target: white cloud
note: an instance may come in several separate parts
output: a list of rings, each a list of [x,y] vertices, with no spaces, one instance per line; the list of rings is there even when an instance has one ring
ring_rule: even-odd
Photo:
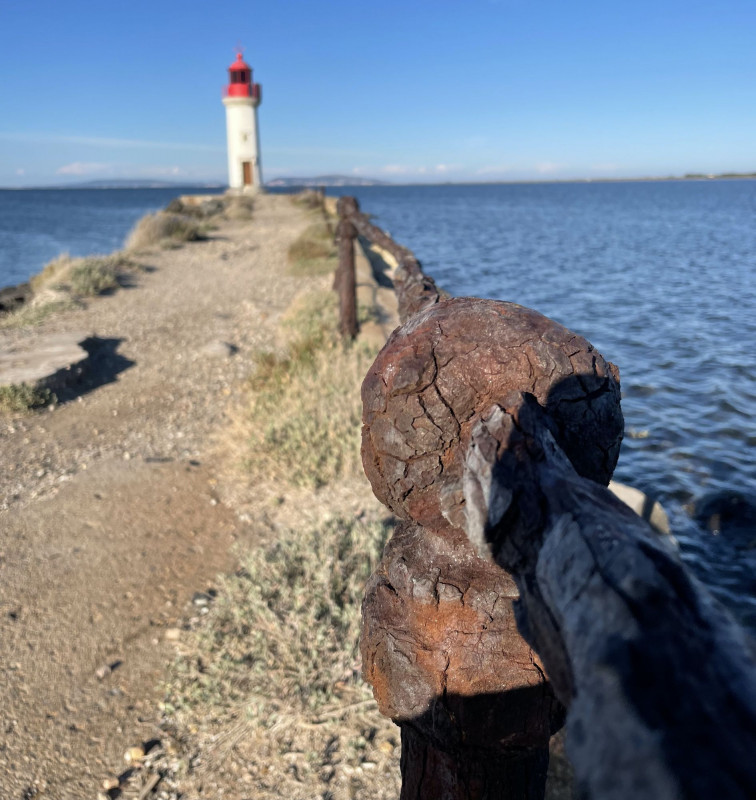
[[[42,133],[21,134],[17,133],[0,133],[0,139],[5,140],[31,142],[72,144],[96,147],[163,149],[218,152],[226,149],[222,146],[186,143],[104,137],[73,136]]]
[[[111,165],[102,163],[90,162],[72,162],[72,163],[62,166],[56,170],[56,174],[63,175],[69,175],[82,176],[100,173],[109,169]]]
[[[130,165],[94,162],[73,162],[60,167],[56,171],[57,175],[86,176],[107,173],[109,177],[118,178],[140,178],[175,177],[198,178],[202,177],[202,170],[187,170],[175,165],[160,166],[148,165]]]
[[[618,164],[614,163],[599,163],[591,165],[590,169],[594,172],[598,172],[607,173],[605,172],[613,173],[618,172],[620,168]]]
[[[25,175],[26,170],[23,168],[18,168],[15,173],[16,175],[21,176]]]
[[[477,169],[475,173],[477,175],[495,175],[510,172],[513,170],[513,166],[504,164],[505,165],[495,165],[487,166]]]
[[[391,164],[383,166],[380,170],[382,173],[392,175],[405,175],[405,176],[433,174],[445,174],[459,169],[458,165],[439,164],[432,167],[428,167],[423,165],[417,166]]]
[[[536,164],[536,171],[540,174],[552,174],[561,170],[565,165],[553,162],[546,161]]]

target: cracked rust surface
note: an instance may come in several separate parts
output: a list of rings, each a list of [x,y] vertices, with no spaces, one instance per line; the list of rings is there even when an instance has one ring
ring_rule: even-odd
[[[391,336],[363,382],[363,464],[376,496],[401,518],[439,529],[463,526],[461,481],[472,425],[484,410],[518,392],[531,393],[546,411],[556,439],[581,475],[606,485],[616,464],[623,432],[618,372],[586,340],[535,311],[511,303],[457,297],[437,304],[414,316]]]
[[[605,485],[609,481],[618,456],[623,427],[617,372],[586,340],[536,312],[511,303],[464,298],[431,303],[393,333],[363,381],[363,465],[377,497],[404,520],[385,549],[382,561],[366,587],[361,646],[364,673],[383,713],[402,725],[402,797],[466,800],[488,797],[542,798],[550,735],[562,724],[563,712],[538,659],[518,632],[513,606],[518,594],[513,578],[491,560],[480,558],[469,536],[471,520],[487,530],[492,470],[474,471],[482,442],[478,423],[494,408],[532,404],[580,474]],[[483,505],[467,520],[464,487],[475,489],[468,512],[475,511],[478,494]],[[510,506],[503,495],[493,505],[501,517]],[[495,441],[496,451],[510,447],[509,441]]]
[[[372,684],[381,713],[401,723],[407,723],[442,747],[459,746],[489,749],[516,744],[519,748],[543,745],[561,722],[561,708],[551,693],[538,660],[518,633],[512,603],[518,592],[510,576],[490,561],[481,560],[463,535],[443,535],[411,523],[402,524],[387,546],[382,563],[368,584],[363,611],[362,653],[365,678]]]

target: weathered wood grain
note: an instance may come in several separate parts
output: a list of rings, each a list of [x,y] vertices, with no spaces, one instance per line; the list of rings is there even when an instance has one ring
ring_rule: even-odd
[[[354,339],[358,332],[354,244],[357,234],[356,230],[350,221],[345,218],[340,220],[336,230],[339,264],[336,274],[334,287],[339,294],[339,327],[342,337],[348,339]]]
[[[756,797],[756,664],[749,639],[645,523],[601,485],[578,474],[553,435],[548,417],[532,396],[511,397],[506,406],[494,405],[472,426],[464,479],[468,536],[482,554],[488,554],[516,579],[519,590],[518,616],[522,633],[541,657],[558,696],[568,709],[567,746],[584,797],[608,800],[699,798],[725,797],[734,800]]]
[[[364,677],[371,683],[380,711],[402,727],[402,798],[469,800],[486,797],[514,800],[541,800],[544,791],[550,735],[563,724],[563,708],[555,698],[539,662],[518,631],[512,603],[518,594],[513,580],[494,563],[479,558],[461,531],[439,533],[410,522],[400,526],[386,547],[381,563],[366,587],[361,644]]]

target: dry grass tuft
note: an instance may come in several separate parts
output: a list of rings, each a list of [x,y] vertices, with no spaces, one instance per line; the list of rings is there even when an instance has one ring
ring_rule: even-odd
[[[224,216],[230,220],[245,221],[252,219],[254,208],[254,200],[252,196],[238,195],[233,195],[226,199]]]
[[[134,266],[122,256],[117,253],[109,256],[78,259],[72,264],[68,276],[73,294],[82,297],[95,296],[118,287],[118,277],[126,268],[130,268]]]
[[[305,530],[278,530],[276,544],[249,551],[235,575],[223,578],[214,601],[174,665],[163,708],[169,728],[181,732],[192,726],[203,759],[190,778],[202,783],[227,759],[245,772],[246,791],[257,799],[278,797],[388,800],[399,795],[398,738],[396,727],[379,715],[369,687],[361,680],[359,651],[360,605],[365,582],[375,568],[392,525],[390,520],[355,520],[335,517]]]
[[[319,211],[324,210],[324,196],[318,191],[308,189],[291,196],[292,203],[298,207],[313,211]]]
[[[48,263],[39,274],[32,277],[30,281],[33,290],[37,294],[46,289],[54,288],[62,290],[79,297],[91,297],[118,286],[118,278],[123,273],[132,271],[140,267],[120,252],[108,255],[96,255],[79,258],[73,258],[65,254]]]
[[[337,251],[334,241],[334,232],[327,220],[323,220],[308,226],[305,230],[290,246],[288,253],[290,273],[296,275],[321,275],[334,272],[337,266]]]
[[[77,258],[64,254],[48,263],[41,272],[29,279],[34,293],[30,301],[11,313],[3,315],[0,319],[0,329],[28,327],[39,324],[52,314],[81,307],[83,298],[93,297],[118,288],[124,275],[140,270],[141,266],[129,258],[122,251],[107,255],[99,255]]]
[[[250,405],[245,421],[248,445],[247,468],[253,480],[287,483],[316,489],[342,477],[360,473],[361,382],[376,353],[364,344],[343,345],[336,332],[336,300],[332,292],[312,292],[296,309],[286,322],[292,338],[285,354],[261,353],[250,381]]]
[[[303,715],[314,723],[333,703],[348,695],[351,700],[370,701],[371,693],[360,677],[359,639],[361,603],[365,582],[376,566],[392,525],[388,520],[359,521],[336,518],[306,530],[288,530],[277,532],[278,541],[268,547],[249,550],[235,575],[222,578],[214,603],[197,637],[196,644],[204,659],[201,670],[193,659],[183,659],[176,665],[176,678],[168,699],[169,710],[179,710],[210,702],[216,710],[245,704],[247,716],[268,728],[276,724],[278,712]]]
[[[13,329],[24,328],[39,325],[50,316],[57,313],[68,311],[81,307],[81,303],[72,297],[60,295],[55,299],[44,300],[39,303],[34,302],[25,304],[18,310],[0,317],[0,329]]]
[[[139,220],[129,235],[126,242],[126,249],[132,251],[149,249],[158,246],[180,246],[183,242],[201,240],[205,232],[204,226],[195,219],[184,215],[160,211],[153,214],[148,214]]]

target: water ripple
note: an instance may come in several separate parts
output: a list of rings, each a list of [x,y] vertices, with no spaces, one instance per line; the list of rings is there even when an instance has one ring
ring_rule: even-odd
[[[729,491],[756,500],[756,469],[753,456],[756,430],[756,181],[712,181],[708,182],[405,187],[368,187],[355,190],[364,208],[414,252],[440,285],[455,294],[505,299],[530,306],[586,336],[606,357],[620,366],[627,433],[615,477],[659,498],[669,511],[685,559],[747,625],[756,631],[756,550],[742,550],[734,545],[749,534],[737,528],[714,537],[690,516],[695,505]]]

